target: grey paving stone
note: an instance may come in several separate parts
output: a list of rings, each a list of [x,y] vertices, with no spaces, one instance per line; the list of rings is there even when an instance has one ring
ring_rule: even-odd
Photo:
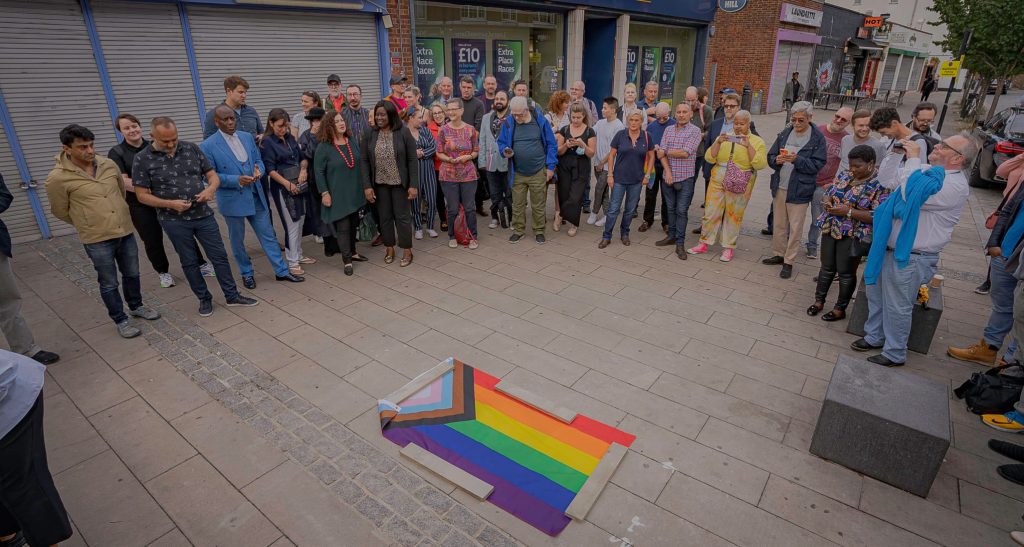
[[[409,471],[403,465],[398,465],[392,470],[388,477],[396,484],[403,488],[410,493],[415,491],[426,483],[425,481],[415,474]]]
[[[354,504],[368,494],[364,491],[360,486],[350,479],[345,478],[341,478],[331,485],[331,491],[337,495],[344,501],[350,504]]]
[[[333,465],[327,461],[323,460],[317,460],[309,469],[320,481],[327,485],[332,484],[342,477],[341,472]]]
[[[392,486],[379,495],[380,500],[392,508],[398,513],[404,515],[411,515],[423,507],[422,505],[409,494],[397,486]]]
[[[216,379],[212,379],[205,382],[201,383],[201,387],[206,391],[212,395],[219,394],[223,392],[227,389],[225,385],[220,381]]]
[[[504,532],[493,526],[487,524],[476,537],[482,544],[491,547],[514,547],[520,545],[514,539]]]
[[[422,508],[409,516],[409,521],[420,530],[424,532],[433,539],[439,541],[445,537],[451,531],[451,526],[447,524],[442,520],[432,511],[426,508]]]
[[[431,485],[425,485],[413,493],[413,494],[419,501],[440,515],[446,513],[454,504],[450,497]]]
[[[258,412],[254,406],[246,402],[243,402],[230,407],[233,414],[244,420],[247,420],[257,414]]]
[[[352,438],[353,435],[351,431],[339,423],[337,422],[333,422],[322,429],[329,435],[337,441],[344,443]]]
[[[258,432],[264,435],[267,435],[276,429],[276,425],[264,416],[256,415],[249,420],[249,424]]]
[[[316,427],[323,427],[333,421],[333,418],[325,413],[314,407],[303,414],[306,419]]]
[[[301,426],[306,424],[305,420],[299,415],[288,410],[283,410],[274,417],[275,421],[282,426],[292,431],[296,430]]]
[[[481,518],[461,505],[453,505],[443,517],[447,521],[470,536],[474,536],[481,530],[485,523]]]
[[[288,455],[292,457],[304,467],[312,464],[317,458],[316,452],[308,445],[300,441],[287,450]]]
[[[440,543],[447,547],[475,547],[479,545],[477,542],[456,530],[452,530]]]
[[[299,397],[295,397],[288,400],[284,405],[296,412],[301,414],[307,412],[314,407],[307,401]]]
[[[293,433],[307,443],[312,445],[316,441],[324,437],[322,433],[314,426],[308,423],[303,423],[292,431]]]
[[[373,470],[365,470],[356,477],[356,481],[372,494],[380,496],[386,490],[392,486],[391,481],[385,476]]]
[[[365,496],[352,506],[365,517],[379,527],[383,525],[384,521],[394,514],[392,511],[371,496]]]
[[[386,534],[396,541],[398,545],[412,547],[416,545],[421,538],[420,532],[410,525],[409,522],[397,516],[394,516],[383,524],[381,528]]]
[[[348,451],[334,460],[337,467],[350,477],[355,477],[372,466],[366,459],[359,455]]]

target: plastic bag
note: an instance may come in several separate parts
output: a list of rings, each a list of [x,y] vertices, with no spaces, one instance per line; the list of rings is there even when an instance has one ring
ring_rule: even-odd
[[[472,233],[469,229],[464,208],[460,203],[458,215],[455,220],[454,231],[455,239],[459,245],[468,245],[473,238]]]
[[[357,237],[359,241],[372,241],[378,233],[378,227],[376,223],[373,219],[373,216],[367,212],[362,218],[359,225],[357,233]]]

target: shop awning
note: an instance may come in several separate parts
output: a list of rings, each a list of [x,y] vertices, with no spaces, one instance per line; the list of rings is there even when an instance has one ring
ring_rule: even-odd
[[[867,39],[857,38],[849,38],[847,42],[862,50],[869,51],[882,51],[883,47],[876,43],[872,41]]]

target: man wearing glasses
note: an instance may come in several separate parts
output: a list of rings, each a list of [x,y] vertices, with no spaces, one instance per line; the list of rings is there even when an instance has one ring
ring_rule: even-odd
[[[969,194],[968,184],[963,168],[972,164],[978,152],[978,145],[970,135],[962,133],[940,142],[928,156],[928,164],[922,164],[918,155],[922,142],[906,138],[899,141],[907,151],[906,165],[895,172],[897,185],[888,200],[903,200],[891,215],[891,226],[882,224],[886,217],[876,210],[873,231],[877,235],[889,233],[880,267],[871,268],[879,247],[874,244],[865,271],[865,280],[874,272],[878,282],[866,285],[869,311],[864,336],[851,344],[852,350],[863,351],[882,349],[881,353],[868,358],[870,362],[889,367],[901,366],[905,364],[913,310],[920,286],[928,282],[935,274],[940,252],[949,242]],[[914,203],[914,197],[920,189],[914,186],[927,183],[921,175],[908,186],[911,175],[919,171],[928,171],[932,167],[943,167],[944,173],[941,188],[921,203]],[[902,230],[915,230],[912,243],[900,238]],[[901,219],[912,218],[914,213],[918,213],[916,225],[904,224]]]
[[[846,127],[850,124],[853,113],[852,109],[848,107],[841,107],[834,115],[830,122],[817,126],[825,137],[827,156],[825,167],[819,171],[816,180],[816,188],[811,203],[811,222],[807,233],[806,250],[806,258],[816,259],[821,230],[816,224],[815,220],[823,211],[822,199],[826,188],[832,183],[840,165],[841,157],[842,141],[848,134]]]
[[[528,194],[532,209],[532,226],[537,244],[545,243],[545,227],[546,183],[552,179],[557,162],[557,149],[553,131],[544,116],[535,116],[529,107],[525,97],[517,96],[511,99],[509,106],[513,121],[503,125],[498,138],[498,145],[504,156],[509,159],[509,175],[513,202],[512,222],[513,232],[508,241],[516,244],[525,234],[525,212]]]
[[[911,129],[914,134],[919,134],[937,141],[941,141],[941,136],[932,128],[932,124],[935,120],[937,108],[935,104],[928,102],[922,102],[915,106],[912,115],[912,120],[906,125]]]

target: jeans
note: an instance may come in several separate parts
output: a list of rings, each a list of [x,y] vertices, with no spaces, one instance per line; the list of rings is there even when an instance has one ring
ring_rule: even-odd
[[[171,241],[179,257],[183,271],[192,291],[200,301],[212,300],[212,296],[208,290],[205,280],[199,268],[200,262],[194,243],[198,241],[215,271],[217,280],[227,301],[232,301],[239,296],[230,267],[218,224],[212,214],[203,218],[191,220],[171,220],[161,221],[161,226]]]
[[[492,219],[498,219],[498,211],[502,209],[506,210],[506,218],[511,220],[512,207],[511,190],[508,183],[509,172],[491,171],[485,171],[486,177],[486,181],[489,187],[491,203],[490,211]]]
[[[270,212],[254,193],[253,197],[255,204],[255,215],[242,217],[230,216],[224,216],[228,231],[231,248],[237,265],[242,276],[252,276],[254,271],[252,263],[245,247],[245,222],[248,221],[259,241],[263,250],[269,261],[276,276],[285,276],[288,272],[288,266],[285,262],[275,233],[270,221]]]
[[[532,227],[535,234],[540,235],[544,234],[546,225],[545,215],[546,201],[546,170],[543,168],[536,173],[532,175],[515,173],[512,188],[513,213],[512,224],[514,234],[523,235],[525,231],[525,214],[528,193],[532,212]]]
[[[620,237],[628,237],[630,229],[630,224],[635,215],[641,192],[645,187],[643,183],[625,184],[616,183],[611,189],[611,197],[602,238],[610,241],[616,220],[621,210],[623,214],[620,227]],[[622,204],[625,198],[625,205]]]
[[[815,294],[815,303],[824,303],[837,272],[839,276],[839,293],[835,308],[845,311],[856,289],[857,279],[856,275],[861,259],[849,256],[855,238],[848,236],[836,240],[830,234],[825,234],[821,239],[820,270],[817,277],[817,284]]]
[[[917,299],[919,287],[931,279],[937,267],[938,255],[911,254],[907,266],[901,269],[897,267],[892,251],[886,251],[877,284],[865,286],[869,309],[865,327],[865,341],[875,347],[884,343],[882,355],[894,362],[901,363],[906,361],[907,343],[910,334],[913,309]]]
[[[1006,262],[1006,257],[1000,256],[991,259],[990,270],[991,281],[990,296],[992,304],[992,311],[983,332],[985,342],[996,347],[1002,347],[1004,340],[1011,330],[1014,322],[1013,311],[1015,305],[1014,296],[1017,280],[1011,273],[1005,270]],[[1009,356],[1013,354],[1018,341],[1013,339],[1008,345],[1006,355]]]
[[[696,175],[684,180],[670,184],[662,182],[662,193],[667,209],[668,235],[675,238],[677,245],[684,245],[688,221],[688,211],[693,199],[695,189]]]
[[[806,248],[809,250],[816,250],[818,247],[818,243],[821,237],[821,229],[816,224],[816,219],[820,216],[824,209],[822,202],[826,187],[817,186],[810,203],[811,215],[811,220],[807,235]]]
[[[443,181],[441,183],[448,209],[448,234],[450,239],[455,239],[455,220],[458,215],[458,205],[462,205],[468,227],[474,239],[478,237],[475,198],[477,191],[478,181],[464,182],[453,182]]]
[[[1015,340],[1024,340],[1024,283],[1018,282],[1015,290],[1015,295],[1013,307],[1013,317],[1014,319],[1011,334]],[[1006,354],[1004,357],[1007,361],[1015,361],[1019,363],[1024,363],[1024,343],[1018,343],[1013,355]],[[1018,410],[1024,412],[1024,408]],[[1021,403],[1016,404],[1021,406]]]
[[[118,283],[118,271],[120,270],[122,279],[124,298],[131,310],[139,308],[142,304],[141,290],[138,261],[138,248],[133,233],[122,237],[83,245],[97,272],[101,298],[107,308],[108,314],[115,324],[127,320],[128,316],[124,311]],[[198,262],[196,266],[198,272]]]
[[[645,204],[643,212],[643,221],[650,226],[654,226],[654,216],[658,201],[659,188],[664,180],[663,168],[659,163],[655,163],[655,167],[653,177],[653,185],[650,187],[645,187]],[[668,224],[667,218],[667,205],[663,195],[661,201],[661,224],[664,226]]]
[[[0,329],[3,333],[12,352],[21,354],[31,357],[42,349],[35,343],[33,335],[21,313],[22,299],[11,266],[10,258],[0,252]]]

